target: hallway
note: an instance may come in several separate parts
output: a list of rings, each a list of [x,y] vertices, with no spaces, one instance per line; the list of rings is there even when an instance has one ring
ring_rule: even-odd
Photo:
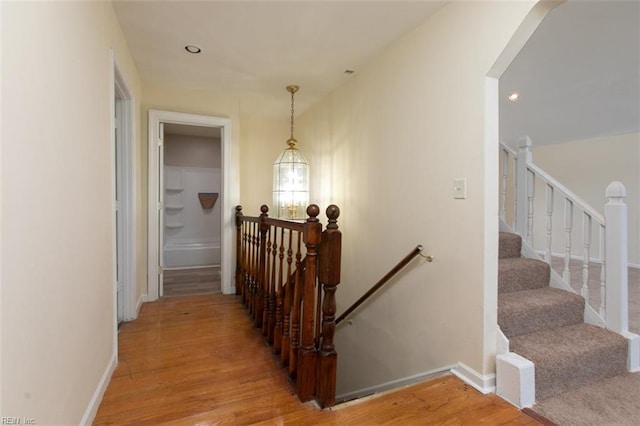
[[[378,424],[515,424],[526,425],[537,424],[534,420],[494,395],[484,396],[452,376],[448,375],[355,403],[349,403],[323,411],[310,404],[300,404],[290,384],[257,329],[253,328],[237,297],[217,294],[188,297],[174,297],[143,305],[139,318],[133,322],[124,324],[119,333],[119,362],[94,421],[95,425],[152,424],[206,425],[213,424],[337,424],[343,425]]]

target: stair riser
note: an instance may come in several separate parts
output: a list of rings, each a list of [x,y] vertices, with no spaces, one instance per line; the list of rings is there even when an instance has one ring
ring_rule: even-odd
[[[550,268],[548,264],[541,261],[530,259],[499,259],[498,286],[498,292],[503,293],[543,288],[549,286],[550,274]]]
[[[604,348],[598,352],[591,352],[578,359],[571,359],[556,365],[545,365],[543,361],[536,362],[534,359],[535,369],[536,391],[536,400],[540,401],[574,389],[581,386],[592,384],[600,380],[626,372],[626,347],[616,349]],[[590,374],[585,374],[585,370],[589,370]]]
[[[531,333],[543,330],[550,329],[583,322],[584,314],[584,299],[577,296],[568,300],[564,300],[554,301],[542,304],[536,304],[536,300],[532,300],[529,304],[526,299],[518,307],[513,307],[513,304],[501,303],[499,296],[498,322],[502,331],[508,338]]]
[[[516,234],[508,233],[499,233],[499,259],[508,258],[516,258],[520,257],[521,253],[521,249],[522,241],[520,237]]]

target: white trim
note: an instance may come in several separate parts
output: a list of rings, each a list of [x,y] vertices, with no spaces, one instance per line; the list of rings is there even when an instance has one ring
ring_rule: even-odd
[[[141,294],[140,297],[139,297],[135,307],[135,317],[137,318],[139,314],[140,309],[143,303],[147,302],[148,300],[147,295],[145,294]]]
[[[80,423],[80,425],[91,425],[102,401],[102,399],[117,365],[117,349],[114,347],[114,351],[104,372],[99,383],[94,392]]]
[[[136,174],[135,137],[135,101],[132,96],[127,82],[119,68],[112,48],[110,52],[111,64],[111,109],[112,113],[111,117],[112,131],[115,127],[115,121],[113,115],[115,108],[115,99],[116,95],[120,97],[121,114],[122,162],[120,166],[122,170],[121,201],[123,236],[122,246],[123,252],[122,278],[123,282],[123,321],[129,321],[137,318],[136,308],[136,244],[135,237],[137,232],[135,219],[136,203],[135,178]],[[115,200],[115,176],[116,170],[115,153],[112,148],[112,191],[112,200]],[[117,280],[116,240],[115,235],[116,226],[114,216],[113,220],[114,238],[114,279]],[[112,136],[112,145],[115,144],[115,132]],[[116,294],[116,324],[117,322],[117,292]]]
[[[221,128],[222,171],[222,192],[221,196],[222,208],[222,258],[221,271],[222,293],[227,294],[235,293],[233,278],[234,268],[232,268],[234,236],[234,205],[239,199],[239,186],[237,182],[233,185],[231,181],[235,171],[232,167],[231,122],[230,118],[190,114],[150,109],[148,124],[149,128],[148,141],[148,268],[147,301],[158,300],[159,292],[157,280],[159,263],[163,261],[159,253],[158,216],[157,212],[159,188],[159,174],[157,142],[159,135],[160,123],[169,123]]]
[[[483,394],[495,393],[496,376],[494,373],[486,375],[482,375],[462,362],[458,362],[458,364],[451,369],[451,373]]]
[[[485,77],[484,90],[485,94],[484,109],[485,113],[483,143],[484,194],[483,217],[484,236],[483,241],[483,284],[482,288],[483,308],[482,320],[483,324],[482,356],[483,370],[495,369],[492,365],[496,355],[498,323],[498,267],[499,247],[499,207],[496,201],[500,198],[498,184],[499,157],[493,154],[499,149],[499,83],[497,78]]]
[[[442,375],[448,372],[452,369],[452,366],[445,367],[425,372],[399,379],[387,382],[377,385],[360,389],[336,396],[336,400],[338,404],[344,404],[352,400],[364,397],[394,389],[413,384],[422,381],[434,378]]]

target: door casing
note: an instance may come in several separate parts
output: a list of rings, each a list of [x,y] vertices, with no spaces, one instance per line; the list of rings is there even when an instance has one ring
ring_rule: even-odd
[[[235,227],[234,222],[234,205],[239,199],[239,187],[238,182],[231,182],[231,176],[237,175],[232,163],[231,130],[232,124],[230,118],[191,114],[150,109],[148,119],[148,260],[148,284],[146,301],[158,300],[160,293],[160,285],[159,278],[163,264],[160,230],[162,207],[160,203],[161,173],[163,166],[160,153],[158,148],[162,141],[162,123],[167,123],[221,128],[222,184],[222,193],[220,197],[222,205],[221,266],[221,287],[223,294],[233,294],[235,290],[235,284],[233,278],[234,271],[232,266]]]

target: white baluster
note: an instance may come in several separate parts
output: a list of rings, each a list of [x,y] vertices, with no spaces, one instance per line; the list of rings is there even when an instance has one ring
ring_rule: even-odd
[[[590,255],[591,233],[591,226],[592,218],[586,211],[583,215],[582,237],[584,254],[582,268],[582,282],[581,295],[585,298],[585,303],[589,303],[589,292],[588,283],[589,273]]]
[[[554,195],[554,191],[553,187],[549,184],[547,184],[546,189],[546,201],[547,223],[547,246],[546,250],[545,259],[547,263],[551,264],[552,253],[551,249],[552,243],[552,225]]]
[[[502,149],[502,177],[501,182],[500,205],[500,218],[506,222],[506,203],[507,193],[508,163],[509,155],[508,150]]]
[[[527,234],[526,239],[532,248],[534,244],[533,230],[534,224],[534,208],[535,186],[535,174],[530,171],[527,181]]]
[[[516,162],[516,206],[515,229],[518,234],[523,237],[526,235],[527,229],[527,217],[528,213],[527,194],[527,181],[529,172],[528,169],[527,164],[531,162],[531,153],[530,148],[532,144],[531,139],[527,136],[523,136],[519,141],[519,151]]]
[[[564,207],[564,219],[565,241],[565,254],[564,263],[563,278],[566,283],[571,284],[571,273],[569,267],[570,260],[571,256],[571,237],[573,217],[573,202],[567,198],[565,198]]]
[[[619,333],[628,333],[628,294],[627,221],[627,207],[624,201],[626,197],[626,189],[621,182],[613,182],[607,187],[606,195],[609,200],[605,207],[605,217],[606,229],[605,246],[607,263],[606,274],[606,328]]]
[[[599,248],[601,264],[600,279],[600,295],[601,301],[599,309],[599,313],[602,318],[606,321],[606,271],[605,243],[606,233],[605,226],[601,224],[599,228],[600,234],[599,233],[600,246]]]

